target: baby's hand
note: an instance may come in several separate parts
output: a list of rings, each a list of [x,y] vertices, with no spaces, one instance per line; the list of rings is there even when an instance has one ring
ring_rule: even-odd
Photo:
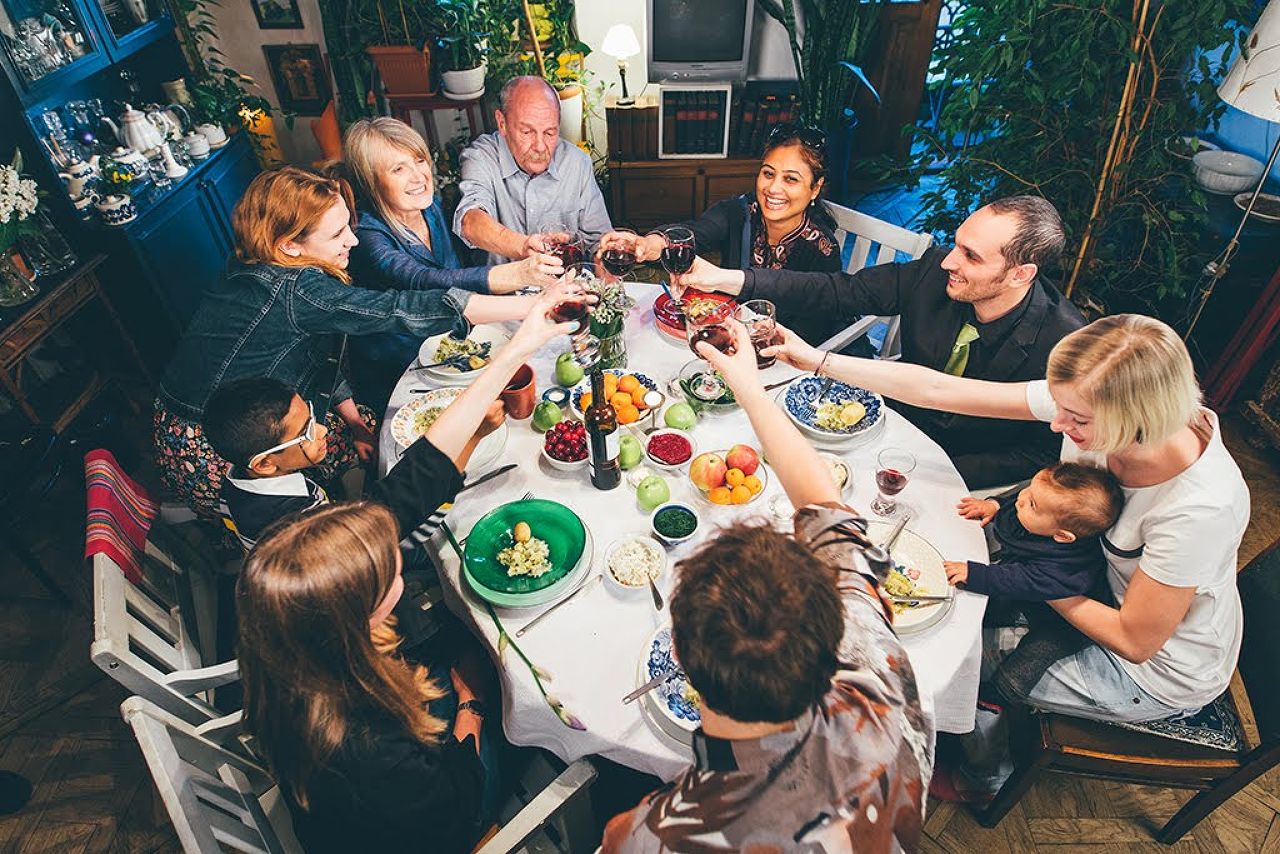
[[[956,505],[960,515],[964,518],[979,521],[981,526],[985,527],[1000,509],[999,503],[993,499],[977,499],[967,495]]]
[[[956,586],[966,582],[968,574],[968,566],[967,562],[945,561],[943,565],[946,573],[949,585]]]

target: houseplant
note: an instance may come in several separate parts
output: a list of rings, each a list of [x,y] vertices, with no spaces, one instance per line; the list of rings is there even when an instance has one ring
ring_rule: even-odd
[[[919,129],[910,174],[917,179],[942,160],[941,186],[924,194],[923,226],[949,234],[970,211],[990,198],[1021,193],[1039,194],[1053,202],[1063,216],[1068,236],[1063,290],[1115,310],[1178,311],[1177,303],[1206,260],[1195,251],[1205,214],[1205,197],[1194,185],[1186,162],[1168,149],[1167,140],[1207,127],[1224,108],[1213,92],[1224,59],[1213,51],[1235,38],[1223,22],[1249,15],[1251,0],[1013,0],[998,4],[969,4],[955,20],[954,41],[936,57],[948,70],[953,85],[934,130]]]
[[[22,159],[19,151],[10,165],[0,165],[0,306],[7,307],[26,303],[39,292],[24,272],[29,269],[25,262],[15,258],[17,241],[22,235],[33,233],[35,225],[34,215],[38,206],[37,186],[34,181],[21,175]]]
[[[437,0],[437,7],[446,22],[441,34],[436,38],[440,53],[442,86],[445,96],[459,100],[469,100],[482,96],[485,90],[485,34],[480,28],[480,15],[475,0]]]

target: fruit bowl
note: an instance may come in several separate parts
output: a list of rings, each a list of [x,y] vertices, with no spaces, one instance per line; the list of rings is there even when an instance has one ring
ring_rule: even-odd
[[[605,369],[605,376],[611,375],[617,378],[619,382],[629,375],[636,379],[640,387],[648,391],[658,391],[658,384],[652,378],[641,372],[622,369]],[[570,391],[570,401],[571,411],[580,420],[584,419],[584,408],[581,404],[583,397],[591,392],[590,378],[586,378]],[[636,406],[638,413],[636,418],[629,420],[623,420],[619,407],[615,406],[615,413],[619,415],[619,424],[633,423],[649,413],[649,407]]]
[[[673,428],[659,428],[645,438],[644,448],[647,461],[658,468],[669,470],[676,470],[686,467],[697,455],[697,444],[693,437],[686,431]],[[688,456],[678,462],[665,462],[657,457],[650,451],[650,447],[655,440],[659,440],[660,446],[663,441],[669,442],[672,440],[663,440],[659,437],[674,436],[685,440],[688,444],[689,449]]]
[[[541,450],[542,457],[553,467],[560,470],[569,471],[580,469],[588,463],[590,457],[583,425],[577,422],[567,422],[561,421],[547,431]],[[560,459],[552,455],[548,450],[549,446],[564,443],[586,446],[587,452],[581,459],[575,460]]]
[[[757,466],[752,475],[744,476],[742,483],[732,484],[725,482],[720,486],[706,489],[698,482],[716,478],[713,471],[705,471],[707,467],[714,469],[716,464],[708,460],[707,465],[699,462],[705,458],[718,457],[725,470],[722,477],[729,478],[729,469],[736,469],[727,464],[732,449],[712,451],[695,457],[689,464],[689,479],[699,497],[708,504],[720,507],[725,506],[742,506],[754,503],[765,493],[769,479],[767,467],[760,458],[758,453],[751,449],[756,454]],[[739,485],[748,489],[749,496],[744,500],[733,501],[733,495]],[[718,489],[728,489],[728,500],[719,500]],[[750,477],[758,480],[759,488],[752,491]]]

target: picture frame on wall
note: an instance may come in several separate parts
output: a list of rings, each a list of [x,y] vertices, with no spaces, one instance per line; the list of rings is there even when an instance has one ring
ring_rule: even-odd
[[[328,72],[320,46],[314,43],[290,44],[263,45],[264,53],[280,107],[283,112],[307,116],[319,116],[332,98]]]
[[[297,0],[249,0],[252,7],[260,29],[300,29],[304,27]]]

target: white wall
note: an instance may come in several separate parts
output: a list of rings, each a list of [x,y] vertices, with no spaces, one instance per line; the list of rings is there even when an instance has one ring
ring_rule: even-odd
[[[225,61],[228,66],[252,77],[258,82],[260,93],[275,106],[279,105],[262,48],[266,44],[289,43],[318,43],[327,57],[322,23],[317,0],[297,0],[304,29],[260,29],[248,0],[230,0],[212,8],[217,19],[220,38],[219,48],[226,54]],[[285,159],[292,163],[305,166],[320,158],[320,150],[310,130],[311,116],[297,116],[292,130],[287,128],[282,117],[276,113],[273,121]]]
[[[585,62],[598,80],[610,84],[606,96],[620,96],[617,61],[600,50],[605,33],[613,24],[629,24],[635,31],[641,46],[640,54],[630,59],[627,75],[628,90],[633,97],[642,93],[648,80],[646,60],[647,50],[646,17],[648,0],[576,0],[576,24],[579,38],[594,49]],[[765,79],[795,79],[795,73],[785,28],[757,8],[749,68],[749,77]],[[589,134],[602,150],[606,144],[605,119],[601,108],[600,115],[592,120]],[[648,95],[657,90],[652,87]]]

